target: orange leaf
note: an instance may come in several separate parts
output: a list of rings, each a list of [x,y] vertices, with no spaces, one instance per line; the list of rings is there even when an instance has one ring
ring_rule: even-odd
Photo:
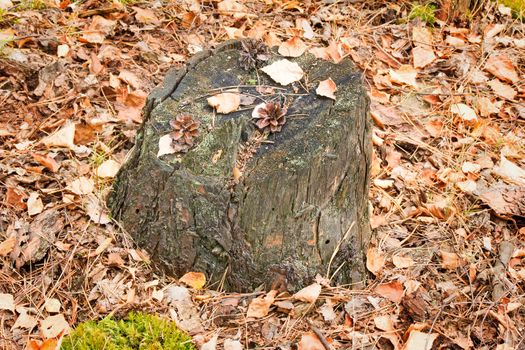
[[[269,312],[270,307],[273,303],[275,299],[277,292],[276,290],[272,290],[264,297],[260,297],[254,298],[248,306],[247,317],[260,318],[266,316]]]
[[[334,81],[330,78],[327,79],[319,82],[319,85],[316,90],[317,95],[318,95],[330,98],[334,100],[336,99],[335,92],[336,90],[337,92],[337,87]]]
[[[302,335],[300,341],[298,345],[298,350],[325,350],[324,346],[319,339],[313,332],[309,332]]]
[[[367,252],[367,260],[366,265],[368,270],[377,276],[381,270],[382,270],[385,263],[385,258],[377,248],[369,248]]]
[[[487,60],[485,66],[485,70],[489,72],[500,79],[511,83],[515,83],[520,79],[511,60],[506,54],[492,54]]]
[[[403,285],[397,281],[393,281],[388,283],[378,285],[374,291],[381,296],[393,302],[397,303],[401,302],[403,295],[404,290]]]
[[[298,36],[294,36],[279,46],[278,53],[283,56],[288,57],[298,57],[302,55],[307,50],[307,46]]]
[[[54,173],[57,172],[60,167],[60,165],[51,157],[47,155],[42,155],[35,153],[31,153],[32,157],[39,163]]]
[[[206,277],[203,273],[199,272],[188,272],[179,279],[179,282],[183,283],[194,289],[202,289],[203,287],[206,283]]]
[[[237,110],[239,106],[241,101],[240,99],[240,95],[237,93],[226,92],[212,96],[207,99],[208,104],[216,109],[217,113],[226,114]]]

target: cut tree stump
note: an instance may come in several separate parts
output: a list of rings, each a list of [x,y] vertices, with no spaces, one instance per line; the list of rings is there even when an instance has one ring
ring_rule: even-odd
[[[213,51],[207,51],[192,59],[185,68],[169,73],[163,86],[153,91],[146,105],[143,125],[137,136],[135,148],[117,176],[109,202],[114,216],[165,272],[179,277],[190,270],[204,272],[213,286],[240,291],[252,290],[265,283],[266,287],[296,289],[311,282],[317,274],[331,278],[334,283],[358,283],[365,277],[364,254],[370,235],[368,208],[368,180],[371,151],[368,98],[362,84],[361,75],[348,59],[337,64],[316,58],[308,53],[291,60],[298,63],[306,73],[302,81],[283,86],[276,83],[260,70],[244,71],[239,64],[239,42],[224,45]],[[182,113],[188,113],[201,123],[194,147],[187,152],[158,156],[159,139],[171,132],[170,121]],[[254,105],[272,100],[285,101],[288,105],[287,121],[280,132],[265,137],[256,129],[251,116]],[[217,114],[207,103],[207,97],[233,88],[250,97],[256,97],[255,103],[228,114]],[[337,84],[336,101],[316,95],[315,91],[320,81],[330,78]],[[271,57],[263,66],[283,58],[273,51]]]

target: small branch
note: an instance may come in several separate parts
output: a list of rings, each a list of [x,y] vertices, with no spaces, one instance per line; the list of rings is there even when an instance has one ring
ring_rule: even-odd
[[[312,330],[316,335],[326,350],[333,350],[332,346],[329,344],[327,340],[319,329],[313,325],[313,324],[310,320],[306,319],[307,322]]]

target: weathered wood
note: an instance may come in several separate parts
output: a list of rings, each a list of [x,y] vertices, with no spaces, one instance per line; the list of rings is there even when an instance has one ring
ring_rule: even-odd
[[[310,282],[316,273],[334,275],[334,281],[341,283],[358,282],[364,277],[363,247],[368,243],[369,235],[367,196],[371,146],[368,110],[369,103],[358,72],[349,60],[336,64],[317,59],[310,54],[294,59],[306,73],[305,81],[283,88],[261,72],[247,72],[239,68],[237,45],[229,44],[213,52],[207,52],[194,59],[183,70],[171,72],[163,87],[153,92],[146,107],[145,121],[138,135],[135,148],[129,160],[120,171],[109,201],[113,214],[164,270],[178,276],[188,271],[203,271],[212,282],[224,281],[228,289],[248,290],[263,284],[285,282],[288,288],[296,289]],[[282,132],[270,135],[267,143],[262,143],[247,162],[239,182],[235,183],[232,172],[246,152],[255,130],[251,117],[253,106],[227,115],[215,115],[205,99],[222,88],[238,86],[241,92],[260,97],[256,103],[280,96],[291,102]],[[194,148],[184,155],[168,155],[157,158],[159,138],[170,131],[169,121],[181,112],[190,113],[201,122],[201,133]],[[315,92],[318,82],[330,77],[335,81],[338,88],[336,101],[317,96]],[[275,95],[260,95],[257,85],[275,86]],[[272,61],[280,58],[273,54]]]

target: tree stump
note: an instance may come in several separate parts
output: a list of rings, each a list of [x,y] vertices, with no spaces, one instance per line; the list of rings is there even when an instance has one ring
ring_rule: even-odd
[[[369,241],[368,188],[368,173],[371,156],[369,113],[369,100],[362,86],[361,75],[348,59],[337,64],[316,58],[308,53],[291,60],[297,62],[306,74],[302,81],[284,87],[276,83],[260,70],[244,71],[239,64],[240,47],[238,43],[229,43],[213,51],[208,51],[191,60],[185,68],[169,73],[163,85],[152,92],[145,109],[145,117],[132,154],[117,176],[109,201],[114,216],[132,236],[138,245],[146,249],[165,272],[179,276],[189,271],[203,271],[211,283],[218,282],[227,289],[241,291],[250,290],[263,284],[295,290],[311,282],[317,274],[330,277],[336,284],[361,282],[365,275],[363,251]],[[170,121],[181,113],[190,113],[200,122],[200,133],[189,152],[158,156],[160,138],[171,131]],[[261,101],[285,100],[288,105],[287,120],[281,131],[263,137],[252,121],[252,107]],[[258,98],[253,104],[228,114],[218,114],[206,103],[209,96],[236,87],[242,95]],[[330,77],[337,84],[336,101],[315,94],[319,82]],[[282,58],[272,51],[268,64]]]

